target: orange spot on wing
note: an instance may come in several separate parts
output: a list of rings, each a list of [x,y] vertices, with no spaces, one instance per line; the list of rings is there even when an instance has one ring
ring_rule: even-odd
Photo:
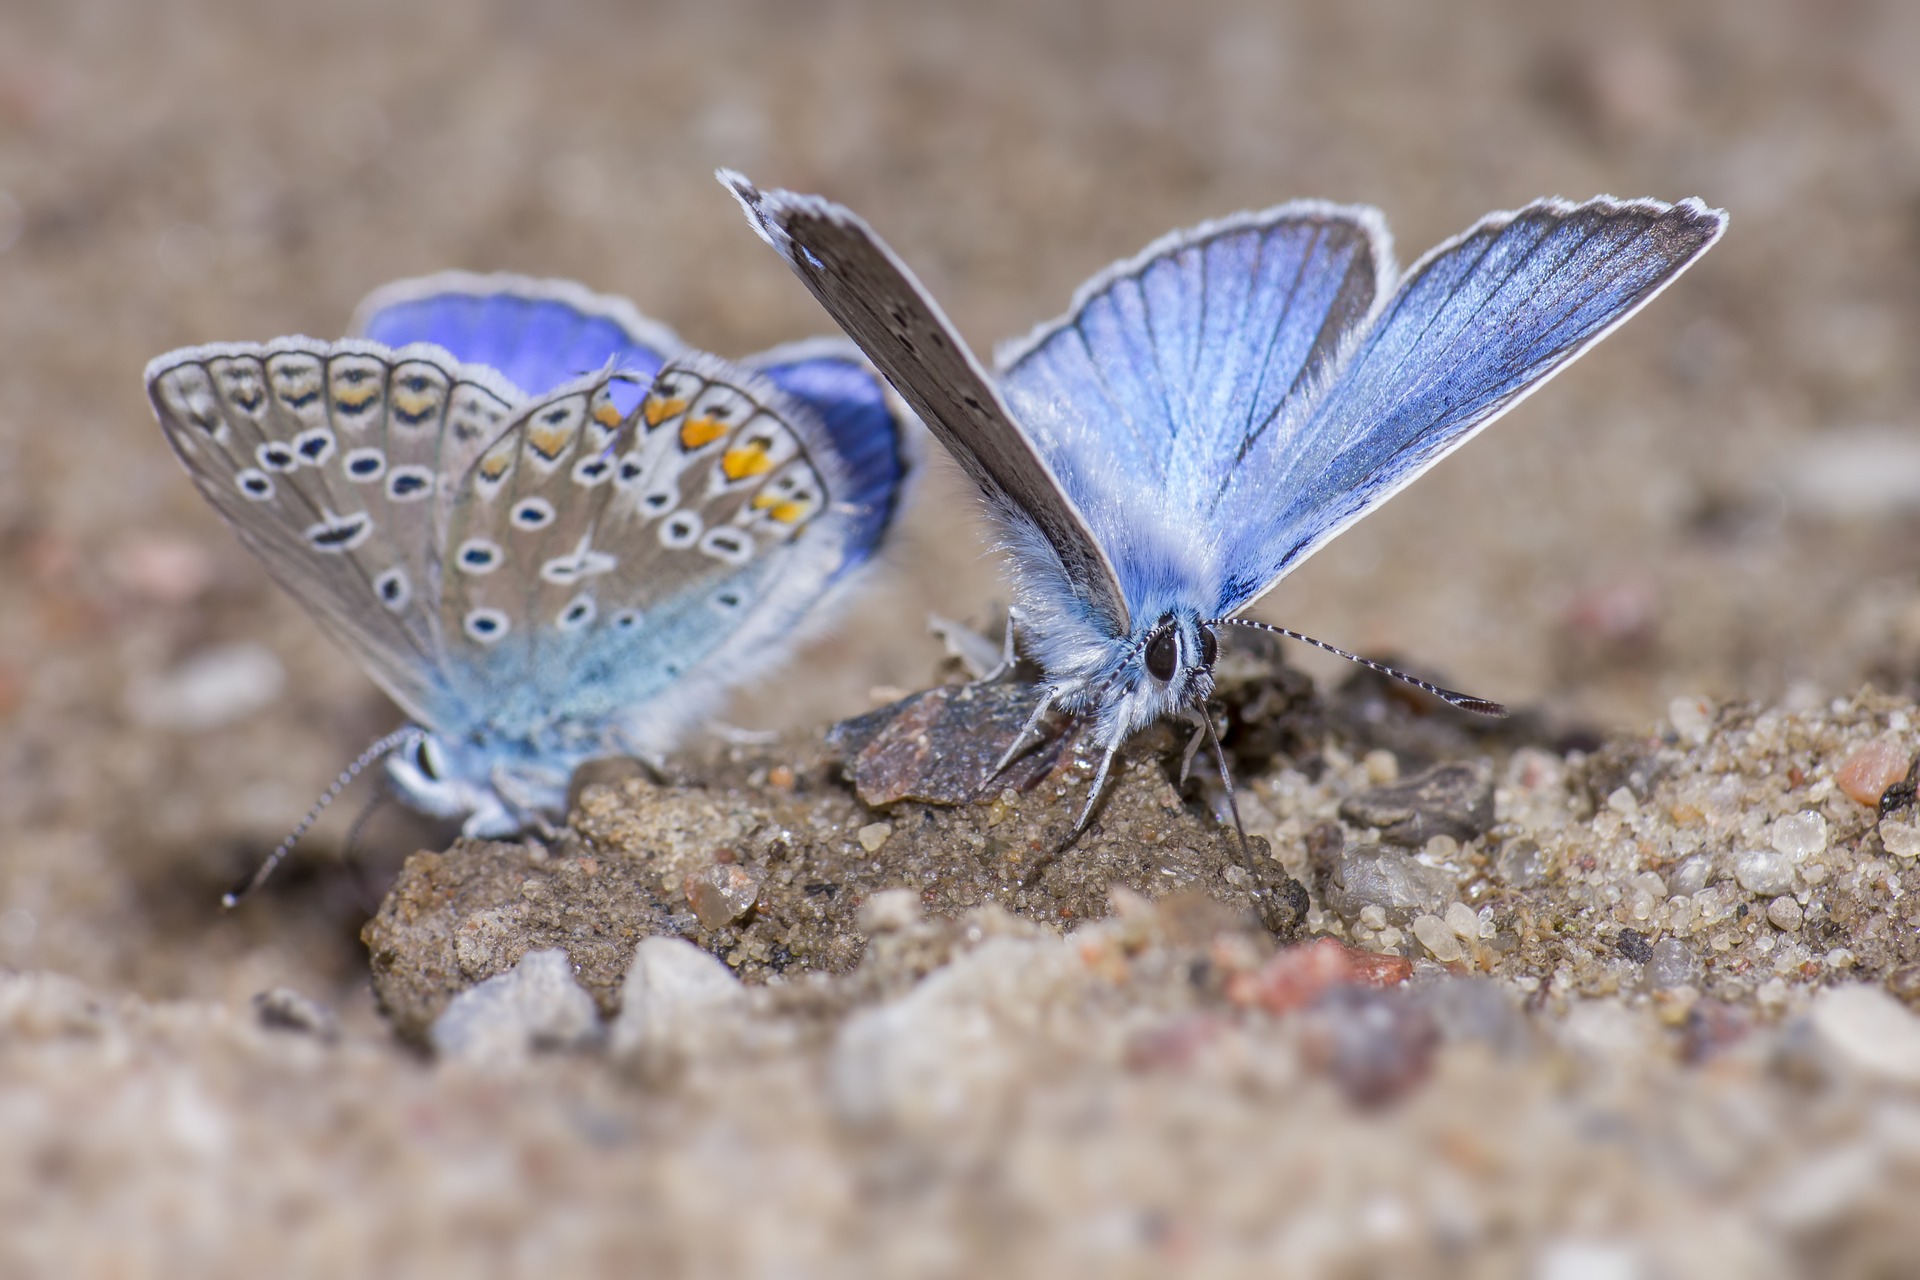
[[[765,448],[757,443],[727,450],[722,459],[722,469],[729,481],[736,481],[764,474],[772,468],[772,462]]]
[[[574,429],[571,424],[559,427],[535,423],[528,428],[526,435],[528,445],[544,458],[550,461],[559,457],[573,441]]]
[[[710,418],[689,418],[681,425],[680,436],[682,447],[688,451],[697,450],[724,436],[727,432],[726,425]]]
[[[594,420],[601,425],[608,428],[618,427],[622,419],[617,407],[610,402],[605,402],[596,406],[592,413]]]
[[[664,421],[685,411],[689,402],[683,398],[666,398],[656,395],[649,395],[643,403],[642,413],[649,428],[657,427]]]

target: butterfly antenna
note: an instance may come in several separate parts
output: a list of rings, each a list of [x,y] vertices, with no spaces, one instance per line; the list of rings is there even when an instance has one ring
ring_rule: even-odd
[[[376,741],[340,773],[328,790],[319,798],[299,824],[262,863],[243,887],[222,897],[222,907],[231,911],[260,888],[310,829],[329,805],[340,796],[366,768],[388,754],[424,736],[423,731],[417,727],[409,725]]]
[[[1510,713],[1506,705],[1444,688],[1382,663],[1361,656],[1293,630],[1253,620],[1232,617],[1211,620],[1203,625],[1211,626],[1229,625],[1265,631],[1305,643],[1420,689],[1455,707],[1486,716],[1505,717]]]

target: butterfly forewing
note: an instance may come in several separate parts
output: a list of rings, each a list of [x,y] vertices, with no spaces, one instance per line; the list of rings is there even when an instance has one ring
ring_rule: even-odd
[[[937,306],[883,242],[850,210],[815,197],[757,190],[741,176],[723,171],[721,175],[759,229],[838,324],[851,336],[977,484],[993,498],[1010,504],[1040,529],[1081,594],[1120,633],[1128,627],[1127,605],[1115,572],[1081,512],[1011,416],[978,363]]]
[[[1002,351],[1000,386],[1009,407],[1091,523],[1128,582],[1147,577],[1138,548],[1146,520],[1181,531],[1172,540],[1191,540],[1193,530],[1207,530],[1224,478],[1291,400],[1323,378],[1356,328],[1362,327],[1391,270],[1388,234],[1373,210],[1306,201],[1176,232],[1083,286],[1068,314]],[[1143,508],[1143,491],[1151,491],[1155,501]]]

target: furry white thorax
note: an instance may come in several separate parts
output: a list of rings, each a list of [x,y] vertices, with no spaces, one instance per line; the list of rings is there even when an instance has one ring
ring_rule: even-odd
[[[1095,742],[1102,752],[1111,752],[1135,732],[1162,718],[1204,706],[1213,691],[1212,647],[1199,606],[1188,601],[1169,600],[1160,608],[1136,609],[1128,631],[1120,632],[1073,584],[1048,540],[1025,514],[1003,503],[988,501],[987,509],[1000,533],[1018,618],[1018,638],[1026,657],[1041,666],[1049,703],[1073,714],[1092,715]],[[1145,655],[1151,637],[1170,625],[1176,635],[1177,657],[1171,678],[1162,679],[1149,672]]]

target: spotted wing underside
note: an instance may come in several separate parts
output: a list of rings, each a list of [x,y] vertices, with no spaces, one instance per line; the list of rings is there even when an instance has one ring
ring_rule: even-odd
[[[166,436],[202,493],[283,586],[313,612],[411,716],[432,726],[446,717],[442,637],[434,601],[447,503],[441,475],[458,474],[511,422],[521,405],[518,393],[490,370],[460,364],[440,349],[418,344],[397,350],[361,340],[329,343],[294,336],[265,344],[226,344],[185,349],[156,358],[145,372],[149,397]]]
[[[716,358],[690,354],[667,364],[633,413],[622,419],[610,396],[615,380],[604,375],[561,390],[519,419],[478,457],[459,483],[450,516],[439,618],[442,631],[461,646],[452,679],[469,703],[492,705],[519,730],[536,733],[541,723],[592,724],[641,705],[710,658],[750,622],[776,613],[788,625],[863,543],[853,533],[855,512],[834,501],[848,479],[815,414],[765,378]]]

